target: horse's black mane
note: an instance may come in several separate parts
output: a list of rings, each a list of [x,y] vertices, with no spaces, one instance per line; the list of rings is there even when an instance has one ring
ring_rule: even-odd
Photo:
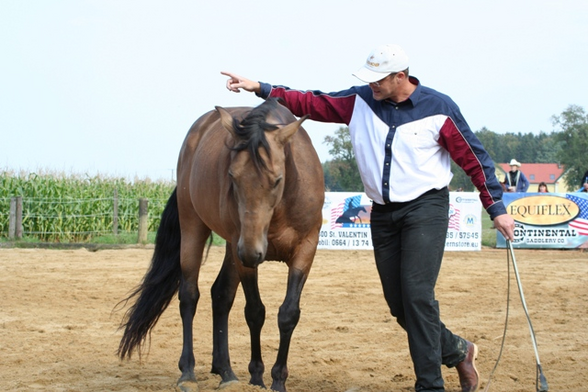
[[[241,142],[232,148],[235,151],[239,151],[248,150],[258,170],[267,168],[265,163],[260,154],[259,148],[263,147],[269,157],[271,153],[269,145],[265,136],[265,131],[274,131],[279,128],[277,125],[268,123],[266,120],[268,113],[275,111],[278,107],[278,99],[274,98],[270,98],[260,105],[251,110],[242,121],[235,119],[233,124],[234,130]]]

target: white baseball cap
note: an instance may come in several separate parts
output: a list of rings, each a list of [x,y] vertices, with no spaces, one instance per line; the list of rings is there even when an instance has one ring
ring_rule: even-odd
[[[409,67],[409,61],[408,57],[404,51],[400,46],[393,44],[380,45],[372,51],[368,57],[363,67],[356,71],[353,75],[365,83],[372,83],[380,80],[392,73],[403,71]]]
[[[520,164],[516,159],[511,159],[510,163],[508,164],[511,166],[516,166],[520,167],[521,166],[521,162]]]

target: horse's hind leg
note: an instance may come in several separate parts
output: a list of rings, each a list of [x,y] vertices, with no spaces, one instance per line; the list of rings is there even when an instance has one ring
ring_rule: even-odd
[[[211,289],[213,320],[213,356],[211,373],[220,375],[222,379],[221,386],[231,382],[238,380],[231,367],[228,344],[228,319],[239,283],[239,276],[233,264],[233,260],[230,243],[227,243],[225,256],[221,270]]]
[[[237,258],[235,261],[243,288],[246,300],[245,313],[245,317],[250,331],[251,349],[251,356],[249,366],[249,371],[251,376],[250,383],[265,388],[263,380],[263,375],[265,368],[262,358],[260,338],[261,332],[265,319],[265,307],[259,294],[258,281],[258,272],[257,268],[245,268]]]

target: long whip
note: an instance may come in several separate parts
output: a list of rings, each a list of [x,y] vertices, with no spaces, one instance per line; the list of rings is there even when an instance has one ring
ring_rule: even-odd
[[[523,308],[527,319],[536,360],[536,392],[548,392],[549,388],[546,378],[543,373],[542,367],[540,361],[535,334],[527,307],[519,274],[513,247],[510,240],[506,240],[508,250],[507,255],[507,263],[509,254],[512,262],[514,272],[516,279]],[[507,304],[505,325],[503,335],[502,343],[497,361],[491,373],[487,384],[483,392],[488,392],[492,377],[497,367],[503,352],[508,322],[510,297],[510,263],[508,263],[508,275]]]

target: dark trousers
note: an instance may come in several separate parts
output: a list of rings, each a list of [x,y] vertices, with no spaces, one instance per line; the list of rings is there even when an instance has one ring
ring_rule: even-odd
[[[415,391],[444,391],[444,385],[441,369],[442,364],[452,368],[465,359],[467,349],[465,340],[449,331],[440,319],[438,303],[435,298],[434,290],[442,261],[448,224],[449,196],[448,188],[432,190],[412,201],[403,203],[392,203],[384,205],[373,204],[371,216],[371,232],[376,264],[381,281],[385,298],[393,316],[407,333],[410,352],[416,376]]]

